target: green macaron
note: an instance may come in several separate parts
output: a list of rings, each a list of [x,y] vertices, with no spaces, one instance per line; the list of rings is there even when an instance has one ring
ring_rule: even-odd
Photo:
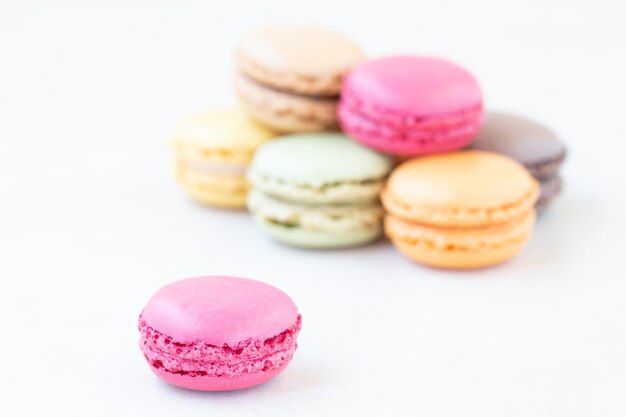
[[[248,208],[262,229],[278,241],[295,247],[326,249],[347,247],[361,245],[374,240],[382,234],[381,221],[384,213],[379,201],[379,195],[392,164],[389,158],[365,147],[338,133],[309,133],[285,136],[261,146],[256,153],[248,171],[248,178],[252,186],[248,199]]]

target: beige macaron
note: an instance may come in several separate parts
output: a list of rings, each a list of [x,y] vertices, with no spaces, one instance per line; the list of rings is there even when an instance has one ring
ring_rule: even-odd
[[[334,32],[322,28],[282,25],[274,25],[256,29],[246,35],[241,42],[236,53],[236,60],[238,71],[235,77],[235,89],[243,106],[253,118],[276,131],[289,132],[332,130],[337,129],[336,114],[337,100],[344,74],[365,58],[362,50],[350,40]]]

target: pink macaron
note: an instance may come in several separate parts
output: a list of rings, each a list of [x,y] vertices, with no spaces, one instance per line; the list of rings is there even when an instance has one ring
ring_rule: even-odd
[[[150,299],[140,315],[138,327],[141,334],[140,347],[153,372],[167,383],[188,389],[206,391],[219,391],[243,389],[266,382],[284,370],[290,361],[297,347],[296,339],[301,327],[301,318],[295,305],[288,295],[272,286],[249,279],[223,276],[204,276],[177,281],[162,288]]]
[[[419,155],[458,149],[467,145],[475,138],[483,119],[483,103],[481,90],[475,78],[466,70],[444,59],[429,57],[403,55],[385,57],[365,62],[355,67],[345,78],[342,87],[338,115],[341,127],[347,134],[365,145],[386,153],[405,156]]]

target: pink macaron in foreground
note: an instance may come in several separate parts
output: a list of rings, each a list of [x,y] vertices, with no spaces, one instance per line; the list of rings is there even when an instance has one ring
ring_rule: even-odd
[[[220,391],[241,389],[264,383],[282,372],[290,361],[297,347],[296,339],[301,327],[301,317],[293,301],[283,292],[269,285],[249,279],[223,276],[205,276],[178,281],[161,288],[149,301],[140,315],[138,327],[141,334],[140,347],[153,372],[166,382],[183,388],[205,391]]]
[[[476,79],[464,69],[444,59],[406,55],[385,57],[364,62],[353,69],[344,80],[338,112],[340,124],[345,133],[366,145],[383,152],[396,155],[412,156],[459,149],[467,145],[475,138],[483,119],[482,93]]]

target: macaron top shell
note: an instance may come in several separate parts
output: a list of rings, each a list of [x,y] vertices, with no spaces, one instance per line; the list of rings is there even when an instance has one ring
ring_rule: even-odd
[[[549,163],[555,161],[559,162],[565,157],[566,149],[554,131],[543,125],[532,120],[512,114],[496,112],[488,112],[485,121],[474,142],[470,145],[471,149],[485,150],[499,153],[511,157],[529,168],[538,164]]]
[[[367,61],[355,67],[346,77],[341,95],[348,95],[352,100],[363,101],[362,106],[374,106],[377,112],[388,112],[411,116],[432,116],[443,115],[482,108],[482,94],[476,79],[464,69],[446,60],[438,58],[407,55],[397,55]]]
[[[382,196],[383,204],[390,213],[402,218],[426,224],[442,226],[476,226],[503,223],[521,215],[531,209],[538,196],[538,184],[522,165],[511,159],[494,153],[478,151],[464,151],[451,153],[433,155],[406,161],[392,172]]]
[[[276,134],[270,130],[256,123],[251,119],[241,109],[222,109],[207,111],[195,114],[181,121],[175,129],[172,135],[172,141],[175,146],[189,145],[204,149],[215,149],[253,151],[261,144],[273,138]]]
[[[249,177],[267,177],[285,182],[303,185],[318,186],[343,182],[355,182],[385,179],[391,167],[391,159],[359,144],[342,134],[336,133],[311,133],[309,134],[297,134],[286,136],[262,146],[256,153],[249,172]]]
[[[274,287],[254,280],[224,276],[207,276],[181,280],[161,288],[149,301],[142,312],[142,319],[151,327],[177,341],[186,342],[201,342],[220,347],[224,345],[234,346],[249,339],[264,340],[274,337],[295,324],[298,316],[297,307],[286,294]]]
[[[268,84],[273,87],[296,91],[305,94],[317,93],[327,95],[335,95],[339,92],[342,75],[356,64],[363,60],[364,55],[361,49],[350,40],[332,31],[316,27],[284,25],[273,25],[259,28],[249,33],[240,43],[237,55],[240,67],[244,73],[259,82]]]

